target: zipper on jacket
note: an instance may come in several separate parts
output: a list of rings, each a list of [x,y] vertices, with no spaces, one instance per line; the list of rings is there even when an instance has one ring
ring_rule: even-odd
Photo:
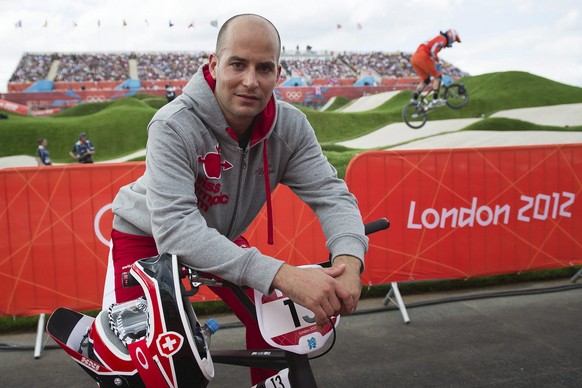
[[[240,164],[241,168],[238,179],[238,182],[236,192],[236,199],[233,214],[228,227],[227,236],[231,235],[234,227],[235,221],[237,217],[238,213],[239,202],[242,183],[243,178],[244,174],[244,169],[245,171],[247,167],[246,158],[247,152],[250,147],[247,146],[244,150],[242,148],[241,162]],[[239,236],[232,237],[235,238]]]

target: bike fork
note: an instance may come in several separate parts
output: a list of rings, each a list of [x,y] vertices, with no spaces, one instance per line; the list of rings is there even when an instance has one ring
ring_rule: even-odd
[[[316,388],[317,384],[310,365],[308,356],[295,354],[296,353],[287,352],[286,357],[289,367],[289,380],[293,388],[297,387],[306,388]]]

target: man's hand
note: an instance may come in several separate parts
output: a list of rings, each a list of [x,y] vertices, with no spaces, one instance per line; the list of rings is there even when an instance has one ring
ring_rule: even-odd
[[[335,258],[334,267],[325,269],[319,268],[300,268],[284,264],[280,269],[273,280],[272,287],[278,289],[295,302],[307,308],[313,312],[318,326],[323,328],[328,322],[328,318],[343,313],[349,313],[355,311],[361,290],[361,283],[359,272],[360,263],[358,259],[348,256]]]
[[[337,268],[346,267],[339,276],[336,276],[336,280],[346,289],[350,296],[350,303],[342,303],[340,314],[349,314],[355,311],[361,295],[362,284],[360,275],[362,263],[358,258],[351,256],[344,255],[342,256],[338,256],[334,259],[332,268]]]

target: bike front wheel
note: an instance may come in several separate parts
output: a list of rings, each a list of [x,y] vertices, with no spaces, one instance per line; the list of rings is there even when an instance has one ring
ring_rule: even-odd
[[[464,107],[468,103],[469,99],[469,94],[463,83],[456,83],[451,85],[450,85],[445,89],[444,98],[446,101],[447,106],[453,109],[460,109]]]
[[[411,128],[416,129],[420,128],[426,123],[427,119],[427,114],[424,110],[422,104],[415,102],[411,102],[405,106],[402,112],[402,118],[405,123]]]

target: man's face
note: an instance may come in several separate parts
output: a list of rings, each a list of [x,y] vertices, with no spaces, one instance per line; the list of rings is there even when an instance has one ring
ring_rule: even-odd
[[[261,112],[268,102],[279,77],[281,68],[278,64],[279,47],[276,35],[274,31],[259,23],[234,21],[228,32],[221,52],[211,55],[209,59],[211,76],[216,80],[215,95],[229,125],[236,133],[241,134],[248,128],[257,114]]]

